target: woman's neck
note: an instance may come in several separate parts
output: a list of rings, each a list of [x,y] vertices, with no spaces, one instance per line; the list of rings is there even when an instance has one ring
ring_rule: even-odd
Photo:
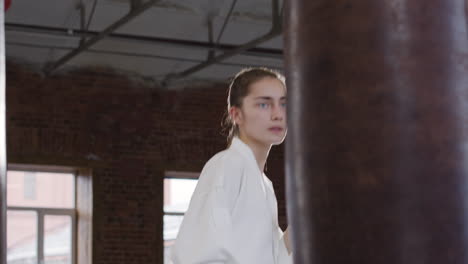
[[[247,145],[249,146],[253,153],[255,157],[258,167],[262,173],[263,173],[265,166],[271,147],[271,145],[266,145],[261,143],[257,141],[251,140],[251,139],[240,136],[239,138]]]

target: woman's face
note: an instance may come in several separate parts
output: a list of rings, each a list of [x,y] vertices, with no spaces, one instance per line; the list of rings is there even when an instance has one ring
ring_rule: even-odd
[[[286,135],[287,130],[286,123],[286,89],[282,82],[275,78],[270,77],[266,77],[255,82],[250,85],[248,95],[243,99],[241,108],[234,107],[232,111],[233,117],[235,122],[239,127],[240,138],[245,141],[257,144],[267,145],[278,144],[282,143]]]

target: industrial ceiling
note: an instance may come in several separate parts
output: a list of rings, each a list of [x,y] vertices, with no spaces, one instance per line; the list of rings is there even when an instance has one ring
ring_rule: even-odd
[[[207,80],[214,81],[224,80],[243,67],[252,66],[265,66],[281,70],[283,66],[281,23],[282,1],[277,0],[41,0],[12,0],[11,7],[7,10],[5,18],[6,42],[6,55],[8,60],[14,60],[33,65],[46,75],[52,75],[79,67],[108,67],[124,73],[141,75],[167,84],[179,81]]]

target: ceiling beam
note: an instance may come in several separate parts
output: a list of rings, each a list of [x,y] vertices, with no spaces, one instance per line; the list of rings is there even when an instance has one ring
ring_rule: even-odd
[[[55,62],[45,68],[44,71],[46,75],[53,73],[56,69],[84,51],[102,39],[106,37],[114,31],[122,26],[126,24],[131,20],[150,8],[159,0],[150,0],[136,7],[133,1],[130,10],[127,15],[126,15],[102,31],[96,36],[90,39],[85,41],[76,49],[65,55]]]
[[[244,51],[257,46],[282,34],[282,19],[281,12],[279,6],[279,0],[272,0],[272,24],[271,28],[268,33],[235,48],[231,50],[225,52],[217,56],[210,58],[204,62],[189,68],[183,71],[178,73],[170,74],[163,80],[163,84],[166,84],[172,80],[182,78],[192,74],[208,67],[219,62],[240,54]]]

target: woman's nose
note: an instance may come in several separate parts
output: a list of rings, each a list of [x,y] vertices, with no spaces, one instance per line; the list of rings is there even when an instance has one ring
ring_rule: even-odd
[[[284,109],[279,106],[273,106],[271,115],[271,119],[274,120],[282,120],[284,117],[285,113]]]

